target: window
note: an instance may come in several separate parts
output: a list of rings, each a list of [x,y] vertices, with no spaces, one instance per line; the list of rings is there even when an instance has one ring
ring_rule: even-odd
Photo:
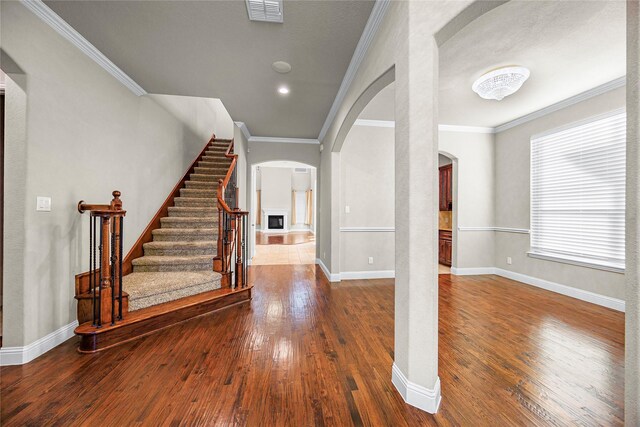
[[[552,259],[615,271],[623,271],[625,264],[625,177],[626,115],[623,109],[533,137],[531,143],[531,256]]]

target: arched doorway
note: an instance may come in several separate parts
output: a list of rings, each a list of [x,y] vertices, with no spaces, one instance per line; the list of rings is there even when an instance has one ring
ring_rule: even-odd
[[[251,164],[250,175],[251,190],[250,205],[251,236],[249,243],[249,261],[251,265],[303,264],[316,264],[316,213],[317,169],[313,166],[295,161],[275,160]]]

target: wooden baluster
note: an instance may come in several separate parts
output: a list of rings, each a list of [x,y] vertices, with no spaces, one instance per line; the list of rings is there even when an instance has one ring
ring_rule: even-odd
[[[244,286],[244,279],[243,256],[243,250],[242,246],[243,238],[243,231],[244,219],[242,215],[236,213],[236,231],[237,235],[236,242],[236,258],[235,271],[236,275],[235,280],[235,284],[236,288]]]
[[[222,239],[223,235],[223,207],[217,202],[218,212],[218,228],[217,251],[217,255],[213,261],[213,270],[217,272],[222,272],[223,268],[223,243]],[[219,179],[218,194],[223,194],[222,179]]]

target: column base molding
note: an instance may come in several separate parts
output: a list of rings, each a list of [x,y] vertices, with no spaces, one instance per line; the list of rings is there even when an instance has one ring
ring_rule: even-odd
[[[416,384],[408,380],[404,374],[394,362],[392,369],[392,382],[406,403],[417,408],[432,414],[437,412],[439,406],[441,401],[441,396],[440,381],[438,376],[432,389]]]

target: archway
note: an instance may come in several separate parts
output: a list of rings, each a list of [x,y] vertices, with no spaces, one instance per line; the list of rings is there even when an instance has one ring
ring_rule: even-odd
[[[251,229],[248,252],[250,265],[289,264],[315,264],[316,254],[316,246],[315,239],[317,218],[316,216],[317,170],[314,166],[296,161],[282,160],[272,160],[250,164],[250,191],[249,206]]]

